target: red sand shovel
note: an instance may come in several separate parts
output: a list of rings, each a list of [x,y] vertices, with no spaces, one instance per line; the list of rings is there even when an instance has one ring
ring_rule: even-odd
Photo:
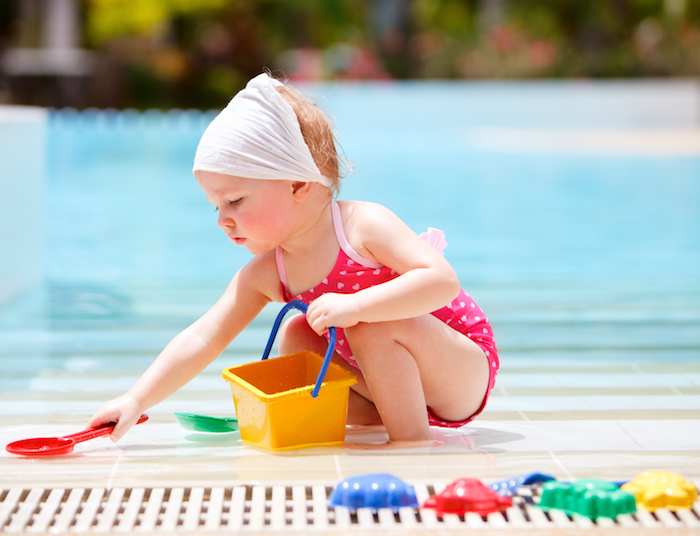
[[[59,437],[34,438],[19,440],[11,443],[6,446],[6,451],[13,454],[27,456],[55,456],[71,453],[76,444],[82,442],[98,437],[110,434],[116,425],[116,423],[106,423],[97,428],[84,430],[70,435]],[[144,423],[149,417],[143,413],[136,424]]]

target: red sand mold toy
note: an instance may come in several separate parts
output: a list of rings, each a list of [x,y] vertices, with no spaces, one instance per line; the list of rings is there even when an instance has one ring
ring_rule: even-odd
[[[430,508],[435,510],[438,517],[449,514],[463,515],[468,512],[474,512],[482,516],[495,512],[502,511],[513,505],[510,497],[503,497],[477,479],[469,478],[462,478],[448,485],[441,493],[432,496],[423,504],[422,508]]]

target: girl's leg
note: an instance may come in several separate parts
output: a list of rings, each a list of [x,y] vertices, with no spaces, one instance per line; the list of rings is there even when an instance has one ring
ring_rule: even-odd
[[[309,326],[304,315],[297,314],[286,321],[279,330],[279,350],[281,355],[286,355],[304,351],[312,351],[324,356],[328,345],[326,338],[317,335]],[[369,390],[362,374],[359,370],[351,365],[335,353],[331,361],[353,373],[357,377],[358,383],[352,386],[349,395],[347,423],[351,425],[367,425],[382,424],[379,414],[369,394]]]
[[[449,421],[458,421],[466,419],[475,413],[482,403],[488,387],[489,367],[487,359],[482,350],[471,340],[431,315],[426,315],[416,318],[391,322],[362,323],[345,331],[354,356],[361,368],[369,394],[368,398],[374,402],[392,441],[423,441],[431,439],[426,410],[427,405],[436,416]]]

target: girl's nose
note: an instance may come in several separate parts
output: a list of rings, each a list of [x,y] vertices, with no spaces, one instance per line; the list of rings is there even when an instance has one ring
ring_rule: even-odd
[[[218,214],[218,222],[217,220],[218,225],[222,228],[231,227],[235,226],[235,224],[231,217],[225,214],[224,211],[220,210]]]

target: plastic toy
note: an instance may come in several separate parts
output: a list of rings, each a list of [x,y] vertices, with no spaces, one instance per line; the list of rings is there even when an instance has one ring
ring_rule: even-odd
[[[427,499],[422,507],[434,509],[438,517],[449,514],[463,515],[468,512],[475,512],[481,516],[485,516],[490,513],[504,510],[513,505],[511,499],[500,495],[477,479],[469,478],[463,478],[455,481],[447,486],[442,492]]]
[[[594,520],[600,517],[615,518],[620,514],[636,512],[636,503],[633,495],[620,489],[613,483],[601,480],[589,479],[583,479],[572,483],[554,482],[548,482],[543,485],[539,507],[545,510],[554,509],[562,510],[568,514],[580,514]]]
[[[659,508],[667,508],[671,510],[686,508],[692,508],[692,504],[697,500],[698,493],[694,484],[685,480],[683,476],[667,471],[647,471],[639,474],[630,482],[623,485],[622,489],[634,495],[637,502],[642,504],[646,509],[652,512]]]
[[[358,381],[352,373],[331,362],[335,344],[335,328],[330,328],[329,346],[324,358],[313,352],[307,351],[267,360],[269,353],[284,316],[290,309],[295,308],[305,312],[307,307],[302,301],[290,301],[278,314],[261,361],[224,369],[223,377],[229,382],[235,405],[242,440],[247,443],[275,450],[296,449],[315,446],[340,444],[344,443],[349,393],[349,387]]]
[[[194,414],[178,412],[174,412],[176,419],[180,426],[186,430],[197,432],[214,433],[227,433],[239,430],[237,418],[227,417],[220,417]]]
[[[520,487],[555,480],[555,478],[548,475],[537,473],[529,473],[531,474],[521,475],[510,479],[494,482],[489,485],[491,489],[504,496],[511,496],[515,494]]]
[[[333,490],[329,499],[329,507],[334,508],[340,506],[346,507],[351,510],[355,510],[359,508],[370,508],[375,510],[381,508],[389,508],[396,510],[404,506],[417,508],[418,504],[413,487],[393,475],[384,473],[379,473],[352,477],[341,481]]]
[[[107,423],[97,428],[84,430],[67,436],[57,437],[34,438],[21,440],[10,443],[6,447],[6,451],[13,454],[27,456],[57,456],[71,453],[76,444],[102,436],[110,434],[116,425],[116,423]],[[148,418],[147,415],[143,414],[136,424],[144,423]]]

